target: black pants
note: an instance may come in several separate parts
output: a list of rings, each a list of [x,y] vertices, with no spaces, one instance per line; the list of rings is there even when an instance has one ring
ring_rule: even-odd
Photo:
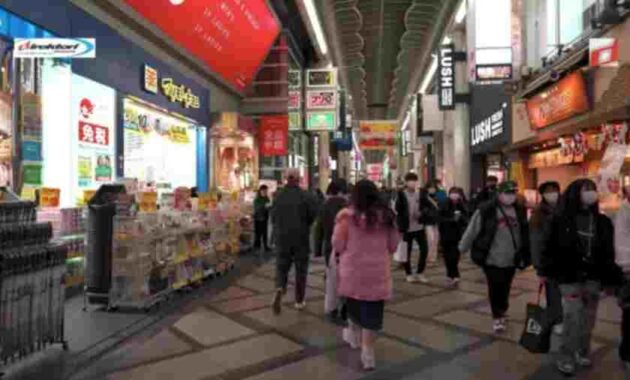
[[[420,256],[417,268],[417,273],[419,274],[423,273],[426,267],[427,258],[428,254],[428,246],[426,233],[423,229],[419,231],[405,233],[403,238],[407,245],[407,260],[404,265],[404,268],[407,275],[412,275],[411,258],[411,254],[413,246],[413,241],[415,240],[419,246],[420,250]]]
[[[619,354],[622,361],[626,362],[630,362],[630,309],[623,309],[622,314],[622,318],[621,329],[622,337],[621,344],[619,348]]]
[[[255,232],[255,236],[254,247],[258,249],[261,245],[261,240],[264,249],[268,249],[269,245],[268,244],[268,220],[262,221],[255,221],[254,228]]]
[[[458,267],[460,259],[460,253],[457,244],[443,244],[443,256],[447,272],[447,277],[452,279],[460,277],[460,272]]]
[[[558,282],[548,279],[545,284],[545,290],[547,303],[546,307],[547,313],[547,317],[552,324],[558,324],[562,322],[563,318],[562,296]]]
[[[279,250],[277,255],[276,266],[276,288],[281,289],[286,292],[288,281],[288,277],[292,264],[295,264],[295,274],[296,278],[295,285],[295,299],[298,304],[304,301],[306,288],[306,283],[308,274],[309,258],[308,253],[290,249],[288,250]]]
[[[504,318],[509,308],[509,298],[513,279],[515,275],[515,268],[502,268],[491,266],[485,266],[484,270],[487,280],[488,292],[493,318]]]

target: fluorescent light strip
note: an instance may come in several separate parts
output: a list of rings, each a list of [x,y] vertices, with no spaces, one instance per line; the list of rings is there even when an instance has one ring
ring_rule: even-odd
[[[404,131],[409,127],[410,119],[410,111],[407,111],[406,116],[402,124],[401,130]]]
[[[460,23],[465,19],[467,11],[467,1],[465,0],[461,0],[461,2],[455,16],[455,21],[458,25]]]
[[[426,91],[437,70],[438,60],[437,62],[437,57],[434,57],[433,59],[430,67],[424,78],[419,90],[419,93],[424,94],[425,94]]]
[[[309,19],[311,25],[315,34],[316,39],[320,50],[323,55],[326,55],[328,51],[326,40],[324,34],[313,0],[303,0]]]

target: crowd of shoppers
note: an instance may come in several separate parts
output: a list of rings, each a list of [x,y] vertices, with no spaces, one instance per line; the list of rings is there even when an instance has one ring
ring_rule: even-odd
[[[408,173],[400,190],[380,190],[369,180],[361,180],[352,188],[343,180],[332,181],[323,200],[299,188],[297,173],[288,173],[286,186],[278,192],[271,208],[266,188],[261,187],[255,202],[256,242],[266,247],[266,223],[270,216],[276,235],[277,270],[273,311],[280,314],[290,266],[295,263],[296,281],[296,310],[304,307],[309,258],[309,235],[313,222],[315,256],[324,256],[326,267],[326,288],[325,311],[330,320],[344,326],[343,339],[353,348],[360,348],[363,367],[368,370],[375,368],[374,343],[377,332],[383,328],[384,302],[392,297],[391,255],[402,247],[406,255],[403,265],[407,283],[430,282],[424,274],[428,259],[435,258],[441,253],[449,286],[457,287],[460,280],[459,263],[461,255],[469,253],[473,262],[481,267],[486,278],[494,332],[499,334],[506,330],[511,286],[516,273],[533,265],[545,291],[547,319],[562,342],[556,364],[559,371],[566,375],[573,375],[582,367],[591,366],[590,343],[602,291],[611,294],[617,292],[623,313],[619,355],[624,363],[630,363],[630,187],[624,187],[624,200],[614,223],[599,210],[599,197],[595,183],[587,179],[575,180],[563,193],[558,182],[544,182],[538,189],[540,202],[532,211],[530,219],[516,182],[511,181],[499,182],[496,177],[487,177],[485,187],[469,201],[462,188],[454,187],[446,192],[437,180],[420,189],[416,173]],[[411,261],[414,241],[419,247],[419,259],[415,269]]]

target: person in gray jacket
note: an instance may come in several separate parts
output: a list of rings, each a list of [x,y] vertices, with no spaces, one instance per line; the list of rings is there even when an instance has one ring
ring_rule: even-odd
[[[556,281],[544,277],[540,274],[541,260],[545,251],[549,245],[549,240],[551,233],[553,219],[559,199],[561,189],[559,183],[554,181],[550,181],[544,183],[539,186],[538,190],[542,197],[542,201],[534,211],[530,219],[530,242],[533,264],[538,272],[541,279],[545,284],[545,288],[547,304],[547,315],[550,321],[554,326],[554,334],[561,335],[563,330],[562,321],[563,312],[562,305],[562,298],[559,285]]]
[[[517,196],[517,184],[511,180],[500,184],[498,188],[498,197],[482,204],[473,216],[459,244],[459,252],[471,252],[471,259],[482,268],[487,278],[488,292],[493,318],[493,328],[496,333],[500,333],[506,330],[506,316],[509,306],[509,299],[512,283],[516,269],[524,269],[530,265],[529,236],[526,210],[524,206],[516,202]]]
[[[276,260],[276,290],[273,301],[273,310],[275,314],[280,314],[282,305],[282,297],[286,292],[288,280],[288,274],[293,264],[295,265],[295,273],[296,277],[295,292],[296,309],[300,310],[305,307],[305,294],[309,263],[310,239],[311,226],[316,218],[316,202],[313,196],[299,187],[299,172],[290,169],[287,173],[287,184],[283,189],[279,190],[275,198],[271,214],[275,238]]]

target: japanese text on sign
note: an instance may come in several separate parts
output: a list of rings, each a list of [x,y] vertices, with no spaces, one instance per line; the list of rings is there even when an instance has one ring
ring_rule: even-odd
[[[191,89],[183,85],[179,85],[175,84],[172,78],[163,78],[161,82],[161,87],[164,94],[168,97],[171,102],[176,103],[180,103],[186,108],[191,108],[200,109],[200,102],[199,97],[193,94]]]
[[[307,94],[308,99],[307,102],[307,108],[311,109],[334,108],[336,107],[336,91],[333,90],[329,91],[309,91]]]

